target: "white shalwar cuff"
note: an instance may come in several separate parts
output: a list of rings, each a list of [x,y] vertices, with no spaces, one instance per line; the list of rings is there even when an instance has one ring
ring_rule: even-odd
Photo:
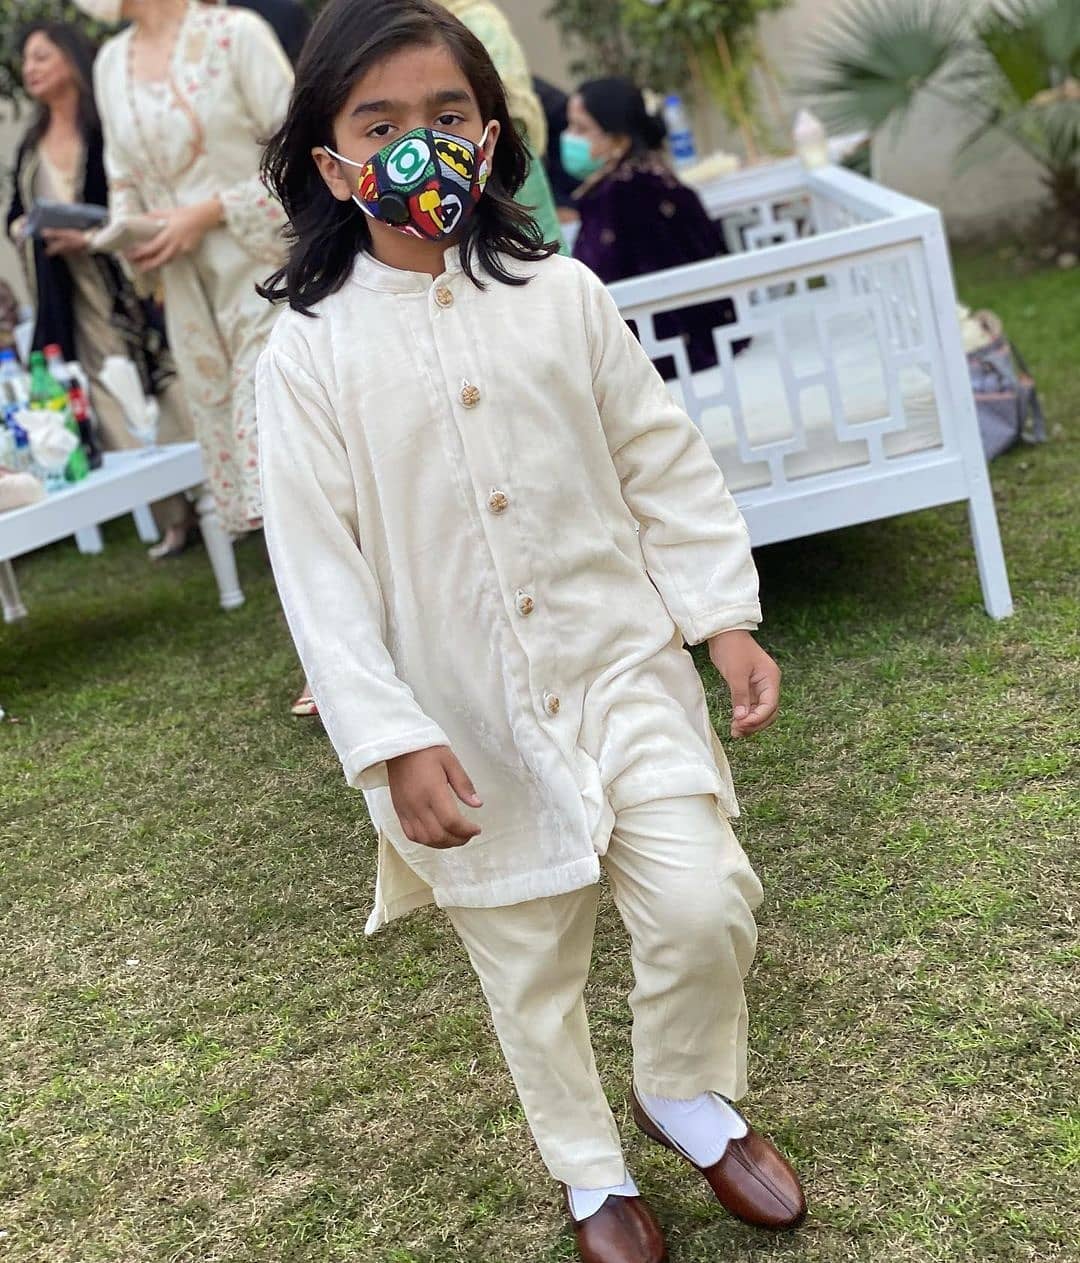
[[[622,1185],[598,1189],[584,1189],[568,1186],[568,1195],[571,1214],[576,1222],[581,1222],[595,1214],[603,1205],[609,1196],[636,1197],[640,1195],[633,1179],[627,1171],[627,1179]]]
[[[708,1168],[721,1160],[730,1140],[747,1135],[747,1125],[739,1113],[723,1098],[709,1091],[686,1101],[655,1096],[638,1091],[638,1099],[651,1118],[700,1168]]]

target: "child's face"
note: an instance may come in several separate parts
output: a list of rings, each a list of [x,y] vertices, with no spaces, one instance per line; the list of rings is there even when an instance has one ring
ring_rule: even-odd
[[[326,143],[350,161],[362,164],[394,139],[418,128],[433,128],[479,143],[489,120],[483,118],[470,83],[447,48],[442,45],[408,47],[381,62],[356,82],[345,104],[333,122],[333,134]],[[356,170],[344,166],[320,147],[311,153],[329,190],[337,200],[348,201],[356,190]],[[499,130],[497,121],[489,129],[485,152],[491,160]],[[397,231],[375,220],[369,225],[376,236]]]

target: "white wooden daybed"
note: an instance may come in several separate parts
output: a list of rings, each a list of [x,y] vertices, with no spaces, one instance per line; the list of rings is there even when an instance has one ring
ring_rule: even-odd
[[[757,546],[952,502],[966,501],[986,610],[997,619],[1011,614],[1012,601],[956,312],[956,297],[942,221],[936,210],[834,166],[808,171],[795,161],[729,176],[701,190],[709,212],[724,224],[730,256],[618,283],[611,289],[625,317],[635,321],[644,346],[654,358],[674,356],[679,377],[670,387],[704,433],[740,505]],[[719,366],[693,374],[682,341],[656,338],[653,316],[723,297],[734,301],[738,322],[715,329]],[[730,345],[749,336],[753,345],[736,358]]]

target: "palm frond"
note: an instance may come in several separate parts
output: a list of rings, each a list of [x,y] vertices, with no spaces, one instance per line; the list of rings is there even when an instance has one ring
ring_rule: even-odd
[[[829,124],[838,129],[861,128],[876,130],[890,122],[902,120],[924,87],[944,76],[962,57],[968,25],[960,6],[951,0],[944,4],[937,0],[853,0],[830,21],[811,46],[800,86]]]
[[[1075,0],[997,0],[977,24],[979,37],[1000,61],[1002,72],[1017,75],[1013,87],[1022,100],[1027,100],[1038,91],[1025,93],[1021,88],[1030,86],[1037,77],[1036,65],[1041,66],[1052,82],[1042,82],[1042,89],[1069,76],[1080,77],[1080,4]]]

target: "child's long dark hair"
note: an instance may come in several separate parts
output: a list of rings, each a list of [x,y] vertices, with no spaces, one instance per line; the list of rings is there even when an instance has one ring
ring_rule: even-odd
[[[332,0],[317,20],[299,59],[293,96],[285,122],[269,144],[261,167],[266,184],[279,197],[290,222],[285,234],[290,246],[287,264],[270,278],[259,292],[273,302],[287,301],[293,309],[311,316],[314,304],[340,289],[350,275],[357,254],[370,248],[371,236],[366,217],[352,201],[342,203],[330,194],[311,156],[313,148],[333,143],[333,123],[357,81],[380,61],[406,47],[442,44],[447,48],[470,83],[484,121],[498,120],[501,130],[486,191],[466,224],[461,242],[462,267],[472,282],[483,289],[482,273],[506,284],[524,284],[527,279],[507,271],[499,255],[533,263],[554,254],[559,246],[545,242],[533,218],[511,199],[525,181],[531,157],[510,119],[502,81],[483,45],[464,25],[436,3],[425,0]]]

